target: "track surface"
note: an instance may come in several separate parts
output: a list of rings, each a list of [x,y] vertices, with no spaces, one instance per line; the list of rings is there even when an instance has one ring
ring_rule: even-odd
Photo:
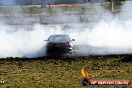
[[[132,49],[128,49],[130,50],[126,49],[115,48],[103,47],[95,47],[88,45],[75,45],[74,48],[75,56],[83,56],[96,55],[114,55],[127,54],[132,54]]]
[[[110,55],[95,55],[83,56],[79,56],[65,57],[53,56],[55,57],[49,57],[43,56],[45,57],[31,58],[18,58],[20,57],[12,58],[14,57],[1,58],[0,61],[5,60],[9,60],[13,61],[13,60],[17,61],[18,60],[22,61],[29,60],[47,60],[51,59],[58,60],[70,60],[79,59],[77,58],[81,59],[80,58],[85,59],[89,58],[87,59],[91,58],[98,59],[98,58],[102,59],[100,58],[105,59],[117,58],[121,58],[119,59],[123,62],[128,62],[132,61],[132,54],[112,54]]]

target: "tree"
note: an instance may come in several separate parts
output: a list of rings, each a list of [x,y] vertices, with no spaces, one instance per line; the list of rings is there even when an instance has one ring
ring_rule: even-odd
[[[121,2],[123,1],[127,1],[125,0],[107,0],[110,2],[111,6],[111,10],[113,11],[114,10],[114,6],[118,6],[120,8],[122,4]]]
[[[41,0],[41,6],[42,8],[46,8],[46,0]]]

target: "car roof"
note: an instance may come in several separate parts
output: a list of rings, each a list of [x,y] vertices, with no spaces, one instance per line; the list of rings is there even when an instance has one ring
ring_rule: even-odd
[[[64,34],[52,34],[54,35],[50,35],[49,37],[60,36],[65,36],[70,37],[68,35]]]

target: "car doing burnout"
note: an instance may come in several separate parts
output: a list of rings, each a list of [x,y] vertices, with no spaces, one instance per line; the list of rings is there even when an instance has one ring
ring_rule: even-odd
[[[49,40],[44,40],[47,41],[46,48],[46,54],[47,56],[58,55],[56,56],[60,55],[59,56],[63,55],[67,56],[68,54],[68,56],[72,55],[73,51],[73,48],[72,41],[76,41],[73,39],[69,39],[71,38],[67,35],[58,34],[54,35],[50,35],[48,39]]]

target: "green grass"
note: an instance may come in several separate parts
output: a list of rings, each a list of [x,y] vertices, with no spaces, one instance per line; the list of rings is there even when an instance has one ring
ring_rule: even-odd
[[[28,13],[33,14],[41,14],[41,13],[45,14],[49,14],[62,13],[70,12],[73,13],[74,12],[79,13],[83,11],[84,9],[85,8],[86,9],[84,6],[65,6],[57,7],[58,6],[49,8],[47,7],[48,8],[34,7],[0,7],[0,13],[3,14],[9,14],[16,13],[20,14],[25,13],[30,14]],[[89,9],[91,9],[90,7]]]
[[[89,3],[85,4],[73,4],[57,5],[51,5],[50,9],[47,5],[47,8],[43,8],[36,6],[6,6],[0,7],[0,14],[17,14],[15,13],[20,14],[26,14],[24,13],[29,14],[43,14],[50,15],[58,13],[79,13],[83,14],[91,12],[96,12],[94,13],[99,12],[97,11],[101,9],[101,3]],[[103,3],[102,6],[104,8],[111,11],[111,8],[110,3]],[[114,6],[115,9],[118,9],[117,6]]]
[[[92,79],[125,79],[132,80],[132,62],[121,62],[120,60],[121,58],[120,57],[116,58],[112,58],[100,57],[99,58],[89,57],[90,58],[85,58],[67,59],[54,59],[34,60],[28,60],[24,61],[20,60],[0,60],[0,81],[4,80],[4,83],[0,83],[0,88],[82,88],[82,87],[79,83],[82,77],[80,70],[81,68],[85,66],[87,71],[91,73],[92,75]],[[93,87],[87,87],[90,88],[107,88],[108,86],[103,86],[99,87],[95,86]],[[126,88],[131,88],[132,86],[132,85],[131,85]],[[109,87],[110,88],[114,88],[113,86],[109,86]],[[116,87],[119,88],[123,88],[121,87]]]

